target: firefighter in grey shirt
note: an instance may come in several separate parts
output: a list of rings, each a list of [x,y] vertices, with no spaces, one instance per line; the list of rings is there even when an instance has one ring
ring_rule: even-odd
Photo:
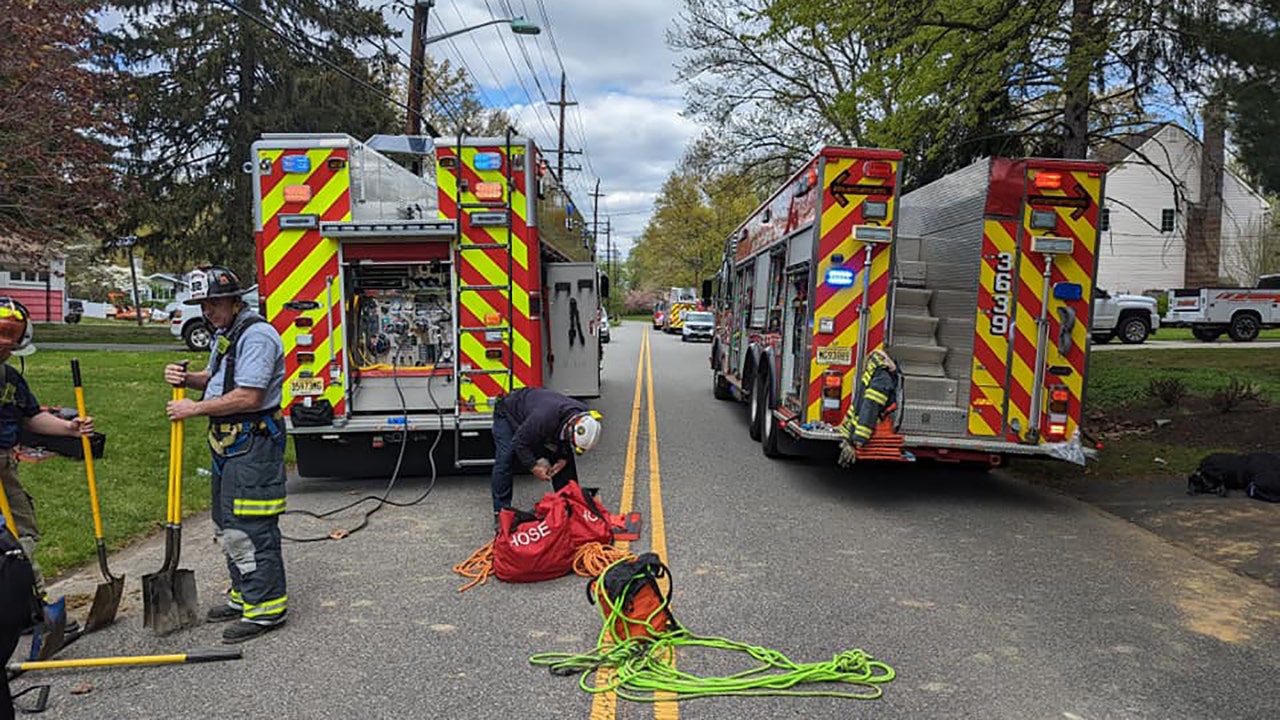
[[[283,625],[287,610],[286,584],[278,519],[286,507],[284,455],[286,432],[280,408],[285,371],[282,340],[276,330],[240,299],[244,292],[237,277],[227,268],[211,267],[193,272],[191,280],[192,297],[185,304],[198,305],[216,331],[209,362],[204,371],[188,373],[182,365],[172,364],[165,368],[165,380],[171,384],[205,391],[202,399],[173,401],[168,404],[168,416],[174,420],[206,415],[210,420],[209,442],[212,453],[212,516],[226,556],[232,587],[228,603],[210,608],[207,618],[211,622],[238,620],[223,632],[223,643],[243,642]]]

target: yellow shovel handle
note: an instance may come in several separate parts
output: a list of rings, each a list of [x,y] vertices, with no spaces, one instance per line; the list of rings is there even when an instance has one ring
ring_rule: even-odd
[[[12,510],[5,492],[2,485],[0,485],[0,512],[2,512],[4,521],[9,531],[13,536],[16,541],[18,534],[15,522],[13,518]]]
[[[183,453],[185,445],[185,425],[183,420],[174,421],[175,439],[175,451],[173,455],[174,474],[173,489],[174,505],[172,522],[176,525],[181,523],[182,513],[182,493]],[[185,388],[179,387],[175,389],[175,400],[183,400],[185,396]]]

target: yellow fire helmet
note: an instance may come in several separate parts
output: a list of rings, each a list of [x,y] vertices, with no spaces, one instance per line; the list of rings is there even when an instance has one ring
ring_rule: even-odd
[[[14,356],[27,356],[35,352],[36,348],[32,343],[32,325],[29,319],[29,312],[21,303],[10,297],[0,295],[0,349],[9,350]]]
[[[602,428],[600,421],[603,417],[598,411],[587,411],[577,415],[566,423],[566,429],[574,448],[575,453],[580,455],[595,447],[598,442]]]

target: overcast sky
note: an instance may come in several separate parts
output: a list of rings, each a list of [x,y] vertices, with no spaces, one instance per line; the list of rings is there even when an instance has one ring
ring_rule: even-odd
[[[521,132],[532,136],[545,151],[556,149],[557,111],[543,100],[558,101],[561,64],[568,79],[570,100],[580,104],[567,109],[566,146],[586,150],[585,158],[567,157],[565,165],[581,165],[581,172],[565,172],[576,200],[590,221],[591,191],[598,176],[602,184],[601,215],[611,215],[615,245],[624,253],[646,224],[655,196],[698,127],[683,115],[683,88],[673,83],[677,56],[666,46],[666,35],[682,5],[682,0],[437,0],[429,15],[431,36],[467,27],[498,17],[523,16],[543,29],[539,36],[516,35],[503,23],[428,45],[431,55],[462,63],[480,87],[488,106],[509,108]],[[400,45],[409,48],[409,21],[391,8],[387,11],[389,23],[406,31]]]

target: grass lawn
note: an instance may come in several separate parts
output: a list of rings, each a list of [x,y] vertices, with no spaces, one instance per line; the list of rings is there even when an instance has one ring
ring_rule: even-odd
[[[1256,451],[1257,432],[1249,432],[1252,425],[1267,423],[1279,414],[1274,406],[1280,403],[1280,348],[1215,350],[1214,348],[1097,353],[1091,354],[1085,428],[1105,443],[1098,461],[1084,468],[1083,474],[1107,480],[1121,480],[1187,476],[1207,453],[1218,451]],[[1258,387],[1269,408],[1247,405],[1224,415],[1208,406],[1206,400],[1234,379]],[[1063,485],[1081,476],[1080,467],[1049,461],[1019,461],[1012,466],[1017,473]],[[1189,398],[1177,407],[1167,408],[1146,393],[1150,380],[1175,377],[1185,384]],[[1154,417],[1171,419],[1183,432],[1155,431]],[[1200,428],[1198,432],[1186,434],[1187,427]]]
[[[76,343],[155,344],[179,346],[183,344],[181,339],[173,336],[170,331],[169,323],[149,323],[140,327],[134,322],[110,320],[98,320],[86,318],[77,324],[51,323],[39,323],[34,326],[34,341],[38,348],[41,342]]]
[[[69,359],[80,357],[88,412],[95,420],[95,427],[107,436],[104,457],[94,462],[109,547],[116,548],[157,529],[164,517],[170,429],[163,410],[172,390],[161,380],[163,366],[173,358],[189,355],[148,352],[96,351],[78,352],[41,351],[26,359],[26,377],[42,405],[75,407]],[[34,496],[43,537],[37,554],[40,562],[49,576],[91,560],[95,551],[84,463],[57,456],[35,463],[23,463],[19,471],[24,487]],[[206,421],[199,419],[187,421],[184,454],[183,493],[184,514],[206,510],[210,503],[209,478],[196,472],[211,465],[205,437]],[[292,444],[287,459],[292,463]]]
[[[1149,338],[1148,342],[1179,341],[1196,341],[1190,328],[1171,328],[1161,327],[1155,334]],[[1280,329],[1260,331],[1259,340],[1280,340]],[[1224,334],[1217,342],[1226,343],[1231,343],[1231,339]]]

